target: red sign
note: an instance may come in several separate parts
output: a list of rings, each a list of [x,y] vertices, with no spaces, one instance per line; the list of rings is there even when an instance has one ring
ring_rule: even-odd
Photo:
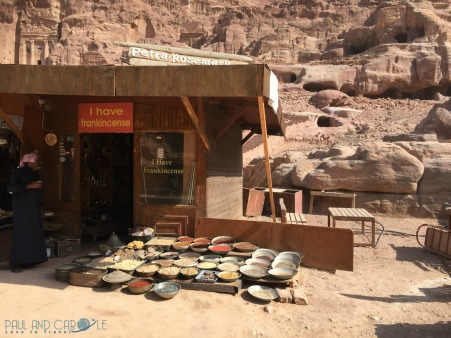
[[[124,102],[120,103],[82,103],[78,104],[78,133],[133,133],[133,103],[129,102]]]

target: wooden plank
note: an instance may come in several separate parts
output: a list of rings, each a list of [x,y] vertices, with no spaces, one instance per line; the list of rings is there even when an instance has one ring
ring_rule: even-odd
[[[229,235],[235,238],[239,241],[248,241],[257,243],[262,247],[273,249],[277,251],[297,251],[305,254],[301,264],[312,267],[323,269],[354,271],[353,270],[354,235],[352,229],[343,229],[337,228],[291,224],[285,223],[280,223],[276,225],[270,222],[243,220],[220,219],[204,218],[196,218],[195,225],[195,237],[213,237],[223,235]]]
[[[303,214],[299,213],[290,213],[286,214],[288,215],[292,224],[303,224],[307,223],[306,219]]]
[[[264,101],[262,96],[258,96],[258,102],[260,117],[261,128],[262,132],[263,146],[264,150],[265,162],[267,181],[269,192],[271,207],[271,211],[273,222],[276,222],[276,217],[274,200],[274,196],[272,190],[272,185],[271,170],[269,160],[269,156],[267,140],[268,136],[267,135],[267,129],[265,112]]]
[[[182,289],[193,290],[206,291],[223,293],[234,294],[238,293],[241,289],[242,285],[242,281],[239,279],[231,283],[222,282],[218,281],[214,283],[207,283],[197,282],[193,280],[170,280],[172,281],[181,284]]]
[[[281,221],[282,223],[286,223],[287,221],[287,210],[285,205],[284,202],[283,198],[280,198],[279,201],[281,213]]]
[[[249,189],[247,197],[247,202],[245,208],[245,216],[250,217],[261,216],[262,214],[265,199],[265,195],[264,191],[259,190],[255,189]]]
[[[194,125],[204,145],[206,150],[210,150],[210,146],[204,128],[200,127],[199,120],[187,96],[182,96],[180,97],[184,105],[186,110],[191,118]]]
[[[240,257],[244,259],[245,260],[251,258],[252,258],[252,253],[254,252],[247,252],[233,251],[228,252],[225,256],[230,257]]]
[[[249,278],[245,276],[242,276],[241,279],[249,284],[270,284],[272,288],[273,287],[293,287],[295,281],[300,278],[300,268],[298,268],[297,271],[296,275],[289,279],[284,280],[268,277],[257,279]]]
[[[116,96],[156,96],[169,97],[192,96],[215,97],[254,97],[262,92],[257,79],[262,76],[264,69],[264,65],[251,65],[207,66],[143,66],[127,67],[119,66],[114,68],[116,71]],[[177,79],[173,81],[162,81],[162,79]],[[125,76],[128,81],[123,81]]]
[[[310,191],[310,195],[313,196],[333,197],[342,198],[353,198],[357,195],[354,193],[331,192],[313,191]]]

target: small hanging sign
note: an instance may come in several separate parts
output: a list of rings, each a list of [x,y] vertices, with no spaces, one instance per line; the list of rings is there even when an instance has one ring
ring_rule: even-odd
[[[133,102],[122,102],[118,103],[82,103],[78,104],[78,133],[133,133]]]

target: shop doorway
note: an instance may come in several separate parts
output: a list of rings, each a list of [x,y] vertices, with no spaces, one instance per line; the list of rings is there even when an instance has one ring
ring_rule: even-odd
[[[110,134],[80,134],[80,141],[81,156],[80,161],[81,166],[80,173],[80,203],[83,226],[82,233],[91,235],[95,238],[107,236],[113,232],[120,234],[126,233],[128,229],[133,227],[133,134],[123,133],[112,133]]]
[[[9,260],[10,251],[12,240],[12,197],[7,188],[10,176],[19,163],[20,157],[20,141],[9,129],[0,127],[0,262],[4,262]]]

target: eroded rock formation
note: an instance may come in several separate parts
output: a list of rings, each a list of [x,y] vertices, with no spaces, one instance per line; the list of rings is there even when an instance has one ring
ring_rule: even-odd
[[[449,119],[451,99],[446,102],[437,104],[411,134],[398,134],[384,138],[384,142],[367,142],[357,147],[343,146],[331,146],[317,150],[307,151],[303,150],[282,153],[272,159],[271,164],[273,184],[285,187],[295,187],[304,191],[315,190],[325,190],[330,191],[341,190],[357,192],[357,204],[371,212],[422,217],[445,217],[444,204],[451,202],[451,144],[448,140],[448,135],[443,132],[451,130]],[[244,170],[245,187],[266,186],[266,175],[264,169],[264,160],[251,162]],[[419,131],[424,130],[424,135]]]

